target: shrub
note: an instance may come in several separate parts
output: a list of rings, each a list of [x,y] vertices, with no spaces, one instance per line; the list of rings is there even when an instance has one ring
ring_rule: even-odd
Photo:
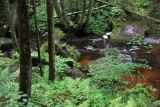
[[[90,70],[90,72],[93,76],[91,80],[92,85],[97,87],[103,94],[105,98],[105,105],[107,105],[107,107],[144,107],[147,103],[148,102],[152,102],[152,98],[151,95],[148,94],[147,89],[140,86],[136,86],[136,87],[130,89],[125,87],[128,83],[128,81],[122,79],[122,76],[125,75],[135,75],[131,72],[138,68],[144,67],[145,68],[149,66],[133,63],[124,63],[118,60],[115,56],[111,56],[107,55],[107,56],[98,60],[96,65],[93,66]],[[134,105],[130,106],[128,106],[132,104]]]
[[[101,35],[106,31],[110,29],[109,22],[110,15],[110,11],[106,9],[107,10],[99,10],[95,11],[94,15],[93,13],[93,18],[92,16],[88,26],[88,32],[89,32],[93,33],[97,35]]]
[[[33,95],[32,99],[36,101],[43,102],[43,104],[47,105],[48,106],[54,106],[59,107],[57,106],[74,107],[86,107],[90,106],[95,107],[103,107],[104,105],[103,101],[103,96],[96,88],[92,87],[89,86],[90,81],[89,79],[85,80],[79,80],[81,79],[74,80],[70,78],[66,78],[62,81],[56,81],[55,84],[42,83],[34,84],[33,86],[32,97]]]

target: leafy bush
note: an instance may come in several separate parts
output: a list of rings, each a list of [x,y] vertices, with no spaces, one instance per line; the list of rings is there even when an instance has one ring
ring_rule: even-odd
[[[149,95],[146,88],[143,88],[139,86],[129,89],[124,86],[128,84],[128,81],[122,79],[122,76],[125,75],[135,75],[131,72],[135,69],[144,67],[145,68],[149,66],[133,63],[123,63],[117,59],[113,56],[108,56],[107,54],[107,56],[103,58],[98,60],[96,65],[91,68],[90,73],[93,75],[92,80],[92,85],[95,86],[100,89],[103,94],[105,98],[105,105],[107,105],[107,107],[144,107],[147,103],[148,102],[152,102],[152,98],[151,95]]]
[[[107,55],[106,57],[102,58],[97,60],[97,64],[92,67],[90,71],[90,72],[93,76],[93,80],[99,81],[103,80],[106,81],[107,84],[111,82],[111,83],[116,80],[118,81],[121,80],[121,76],[125,74],[129,74],[127,75],[131,74],[132,70],[133,72],[135,68],[149,67],[147,65],[143,65],[134,63],[124,63],[118,60],[116,57]]]
[[[126,43],[131,46],[130,52],[131,51],[133,51],[141,49],[138,47],[142,45],[143,45],[144,41],[144,37],[142,36],[137,37],[133,38],[129,43]]]
[[[18,86],[18,84],[14,82],[14,80],[18,75],[19,73],[18,72],[12,73],[9,72],[9,68],[5,68],[4,70],[0,70],[0,93],[1,91],[0,96],[0,106],[7,107],[15,107],[17,105],[17,101],[19,97]]]
[[[63,78],[64,76],[65,71],[69,68],[70,68],[70,67],[68,63],[71,63],[73,68],[71,69],[78,69],[80,66],[80,64],[75,61],[70,57],[67,58],[59,56],[55,56],[56,70],[56,74],[57,78]],[[44,71],[46,75],[47,73],[46,77],[49,77],[48,76],[48,73],[49,69],[48,65],[44,65]],[[46,53],[44,53],[42,57],[42,59],[46,61],[47,63],[48,61],[48,54]],[[38,68],[36,66],[34,69],[33,67],[33,72],[36,73],[38,73],[37,70],[38,72]],[[47,78],[46,78],[46,80],[49,79]],[[38,74],[34,74],[36,75]]]
[[[39,31],[44,32],[46,31],[47,27],[47,13],[46,15],[47,11],[46,8],[46,4],[45,0],[41,0],[40,6],[39,4],[36,9],[37,9],[37,18]],[[29,24],[32,31],[36,30],[35,29],[34,15],[33,17],[33,14],[30,20],[30,23]],[[30,4],[30,12],[34,11],[32,10],[32,6]],[[56,16],[55,12],[54,11],[54,16]],[[55,20],[55,22],[58,22],[58,20]]]
[[[109,10],[105,9],[107,10],[99,10],[95,11],[94,15],[93,13],[93,18],[92,16],[88,26],[88,31],[93,33],[97,35],[102,35],[105,31],[110,29],[109,26],[110,28],[109,23],[110,14]]]
[[[16,58],[15,60],[13,60],[9,58],[1,57],[4,56],[1,52],[0,55],[1,53],[0,58],[0,106],[7,107],[15,107],[17,105],[17,101],[19,97],[18,87],[18,83],[14,82],[17,78],[19,74],[19,73],[18,69],[17,71],[13,73],[10,71],[10,67],[15,65],[17,62]]]
[[[139,84],[135,87],[130,89],[126,89],[122,91],[117,92],[117,94],[114,99],[109,99],[109,103],[110,102],[108,107],[145,107],[149,104],[153,102],[153,98],[152,96],[148,94],[147,90],[144,88],[143,88],[141,84]]]
[[[47,18],[46,9],[46,5],[45,1],[40,2],[42,3],[37,7],[37,16],[38,26],[40,31],[45,31],[47,27]],[[30,27],[34,32],[35,27],[34,16],[32,16],[30,22]],[[32,11],[31,9],[30,11]]]
[[[5,57],[4,53],[1,53],[0,51],[0,71],[4,70],[5,68],[13,66],[18,63],[18,59],[16,58],[11,59],[7,57]],[[14,57],[17,57],[17,53],[16,52]]]
[[[111,8],[104,9],[102,10],[98,10],[93,13],[93,18],[92,16],[90,22],[88,26],[88,31],[93,33],[97,35],[101,35],[105,33],[104,32],[111,30],[112,26],[111,23],[112,17],[117,16],[118,16],[124,11],[118,7],[113,7]]]
[[[89,86],[90,81],[89,79],[85,80],[79,80],[81,79],[74,80],[70,78],[66,78],[62,81],[55,81],[55,84],[41,83],[34,84],[32,87],[33,87],[32,96],[33,96],[32,99],[36,101],[43,102],[43,104],[44,104],[50,107],[52,106],[59,107],[59,106],[66,107],[86,107],[90,106],[95,107],[103,107],[104,105],[103,101],[103,96],[96,88],[92,87]]]

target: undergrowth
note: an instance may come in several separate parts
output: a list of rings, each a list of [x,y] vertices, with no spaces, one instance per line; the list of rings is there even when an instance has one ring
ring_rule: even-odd
[[[69,77],[65,77],[61,79],[57,77],[54,83],[48,81],[48,68],[46,65],[44,68],[44,77],[40,77],[38,73],[38,68],[34,67],[32,70],[32,96],[29,103],[29,107],[38,107],[42,106],[53,107],[144,107],[149,104],[153,104],[158,105],[159,103],[158,101],[154,102],[153,98],[141,84],[137,84],[135,87],[128,89],[116,84],[128,84],[128,82],[120,78],[123,74],[132,75],[134,70],[138,68],[145,67],[149,67],[145,65],[141,65],[133,63],[125,63],[120,61],[113,56],[106,55],[106,57],[99,59],[95,65],[91,67],[90,72],[93,75],[89,78],[85,79],[76,78],[78,79],[73,79]],[[5,64],[1,62],[0,64],[3,65],[0,72],[0,86],[1,84],[0,91],[1,91],[0,96],[0,106],[7,107],[16,107],[19,105],[17,101],[19,97],[18,84],[18,79],[19,71],[17,68],[16,72],[10,72],[9,66],[5,66]],[[58,72],[64,71],[65,68],[62,62],[67,60],[57,56],[59,62],[56,65]],[[1,57],[3,61],[6,58]],[[10,65],[15,65],[15,62]]]

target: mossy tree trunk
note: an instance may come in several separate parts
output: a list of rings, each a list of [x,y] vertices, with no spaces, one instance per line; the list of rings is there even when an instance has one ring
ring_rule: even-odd
[[[85,24],[87,26],[89,22],[92,15],[93,10],[94,0],[90,0],[88,12]]]
[[[15,23],[14,25],[15,22],[13,14],[14,12],[12,10],[11,6],[9,2],[9,0],[5,0],[5,3],[6,11],[8,15],[9,25],[10,27],[10,31],[13,42],[13,46],[16,51],[19,52],[19,44],[16,36],[15,27]]]
[[[80,20],[79,26],[78,26],[80,31],[82,31],[82,28],[84,24],[86,13],[86,0],[83,0],[82,13]]]
[[[65,26],[63,27],[67,27],[67,21],[66,14],[66,10],[64,0],[60,0],[61,7],[62,15],[64,23]]]
[[[19,91],[22,92],[23,96],[20,97],[20,101],[25,103],[26,105],[28,101],[31,94],[31,57],[30,42],[29,25],[28,8],[28,0],[17,0],[18,8],[17,6],[18,18],[18,32],[20,40],[20,72],[19,81],[20,87]],[[24,95],[25,93],[25,97]]]
[[[65,29],[66,25],[67,26],[66,22],[62,14],[62,12],[58,3],[58,0],[55,0],[54,7],[59,18],[61,23]]]

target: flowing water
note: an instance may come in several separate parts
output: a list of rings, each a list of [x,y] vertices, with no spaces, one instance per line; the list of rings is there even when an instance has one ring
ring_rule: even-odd
[[[143,87],[151,87],[151,86],[157,90],[152,90],[148,89],[148,91],[156,100],[159,96],[160,78],[160,47],[159,40],[156,40],[152,38],[146,38],[144,43],[151,44],[151,48],[147,48],[144,46],[142,46],[141,45],[140,50],[136,51],[136,58],[139,59],[145,59],[149,62],[147,63],[153,68],[151,69],[140,69],[136,72],[138,72],[138,75],[134,76],[131,76],[125,75],[121,78],[125,80],[126,80],[130,83],[126,86],[129,88],[132,88],[137,85],[136,84],[140,83],[143,84]],[[68,43],[77,47],[81,53],[80,63],[82,67],[90,66],[89,65],[91,60],[95,60],[103,56],[103,50],[104,50],[108,47],[109,43],[105,40],[103,38],[93,37],[85,37],[83,38],[75,38],[70,39],[67,41]],[[136,61],[139,63],[145,63],[142,61]]]
[[[86,37],[81,37],[67,38],[65,41],[71,45],[76,46],[76,48],[80,51],[81,55],[81,56],[79,60],[80,63],[82,67],[90,66],[89,65],[89,63],[91,60],[95,60],[103,56],[104,56],[104,52],[105,50],[108,46],[108,42],[107,40],[100,37],[94,36],[88,36]]]
[[[140,49],[141,50],[136,51],[136,55],[135,55],[137,59],[145,59],[149,62],[147,63],[153,68],[151,69],[141,69],[137,71],[139,75],[135,76],[131,76],[125,75],[121,78],[128,81],[130,83],[126,86],[129,88],[131,88],[135,86],[136,84],[141,83],[145,87],[151,86],[156,89],[155,91],[149,90],[147,91],[152,95],[153,95],[156,100],[158,98],[160,94],[159,90],[160,86],[160,40],[152,38],[145,38],[144,43],[146,45],[151,44],[151,48],[146,48],[145,46],[141,46]],[[79,60],[80,63],[82,67],[88,67],[91,61],[94,60],[95,60],[104,56],[105,49],[109,47],[110,44],[109,44],[108,40],[104,39],[100,37],[94,36],[89,36],[85,37],[71,37],[66,39],[65,41],[71,45],[72,45],[76,46],[79,51],[81,52],[81,56]],[[138,61],[136,62],[145,63],[142,61]],[[127,31],[129,32],[132,32],[132,27],[131,30]],[[120,48],[119,46],[118,48]]]

